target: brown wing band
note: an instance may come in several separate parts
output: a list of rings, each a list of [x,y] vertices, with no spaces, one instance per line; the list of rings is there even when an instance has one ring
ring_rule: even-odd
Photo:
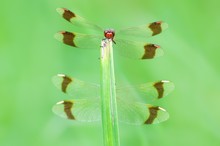
[[[163,96],[164,90],[163,83],[164,82],[160,81],[156,83],[155,82],[154,86],[156,89],[158,93],[158,99],[162,98]]]
[[[61,87],[63,92],[66,93],[66,90],[68,86],[72,81],[73,80],[69,77],[65,75],[64,77],[63,75],[63,78],[62,87]]]
[[[159,46],[152,44],[148,44],[144,46],[145,51],[143,57],[142,55],[142,59],[150,59],[154,58],[154,57],[156,53],[156,49],[160,47]]]
[[[63,36],[63,43],[64,43],[71,46],[76,47],[75,42],[74,44],[74,39],[75,35],[74,34],[70,32],[64,31],[65,32],[61,32]]]
[[[76,17],[74,13],[69,10],[64,8],[63,18],[70,22],[71,18]]]
[[[159,106],[155,106],[157,107],[149,107],[149,110],[150,114],[148,118],[145,122],[145,124],[152,124],[154,120],[157,116],[157,113],[159,109]]]
[[[161,33],[162,30],[161,25],[162,22],[160,21],[156,22],[151,23],[148,27],[152,30],[152,33],[153,31],[152,36],[159,34],[160,33]]]
[[[72,113],[71,109],[73,105],[73,103],[69,101],[65,101],[63,102],[64,106],[64,110],[68,118],[69,119],[70,119],[74,120],[75,118]]]

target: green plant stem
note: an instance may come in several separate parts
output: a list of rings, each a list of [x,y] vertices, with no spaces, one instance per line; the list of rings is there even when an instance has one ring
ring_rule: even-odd
[[[114,66],[113,53],[112,40],[104,39],[106,40],[102,40],[101,47],[101,58],[100,56],[101,64],[101,100],[102,118],[102,122],[104,141],[104,146],[118,146],[120,145],[119,140],[118,120],[117,109],[116,96],[115,85]]]

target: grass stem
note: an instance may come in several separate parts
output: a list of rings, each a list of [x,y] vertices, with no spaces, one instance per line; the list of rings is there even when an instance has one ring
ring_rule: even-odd
[[[117,108],[116,96],[115,85],[114,66],[113,53],[112,40],[108,39],[104,39],[101,43],[101,58],[100,56],[101,64],[101,99],[102,119],[103,134],[104,140],[104,146],[120,146],[119,139],[118,121]]]

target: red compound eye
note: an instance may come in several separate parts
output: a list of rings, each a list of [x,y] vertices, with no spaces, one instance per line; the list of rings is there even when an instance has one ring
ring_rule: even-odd
[[[104,36],[108,39],[113,39],[115,34],[114,30],[105,30],[104,32]]]

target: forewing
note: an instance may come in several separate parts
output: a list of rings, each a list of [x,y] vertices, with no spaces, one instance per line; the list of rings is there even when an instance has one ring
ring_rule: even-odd
[[[121,39],[115,39],[116,43],[116,50],[123,56],[127,57],[131,59],[152,59],[163,55],[164,53],[160,46],[154,44],[148,43],[138,42],[132,41]]]
[[[75,78],[72,78],[66,75],[62,74],[58,74],[52,78],[52,80],[55,86],[59,89],[64,93],[68,94],[74,98],[78,99],[91,98],[95,98],[99,97],[100,94],[99,85],[91,83],[88,83]]]
[[[136,39],[144,38],[145,39],[151,36],[153,36],[157,35],[161,33],[166,29],[168,28],[168,24],[161,21],[156,21],[158,22],[153,22],[149,24],[143,25],[140,26],[127,28],[119,30],[117,33],[118,36],[121,37]]]
[[[101,32],[103,32],[103,29],[96,25],[90,22],[84,18],[80,16],[65,8],[57,8],[57,11],[63,18],[71,23],[76,26],[82,27],[86,29],[89,29]]]
[[[97,35],[90,35],[78,33],[65,31],[61,31],[55,34],[55,38],[59,41],[67,45],[78,48],[91,49],[98,49],[100,48],[100,44],[102,39],[102,37]]]
[[[127,100],[131,100],[135,99],[140,98],[144,101],[147,102],[152,101],[158,99],[160,99],[166,96],[171,92],[174,90],[174,85],[172,82],[165,80],[160,80],[162,81],[152,82],[146,83],[134,86],[130,86],[120,87],[117,89],[117,95],[122,98]]]
[[[158,106],[152,106],[152,105],[135,102],[129,102],[124,100],[118,99],[117,102],[118,102],[117,106],[118,110],[118,115],[119,121],[124,122],[130,124],[136,125],[151,124],[156,124],[164,121],[168,119],[169,118],[169,114],[166,111],[166,110]]]
[[[61,101],[54,105],[52,109],[54,113],[63,118],[84,122],[89,122],[98,121],[101,119],[100,102],[99,98],[91,100],[89,100],[84,99],[76,100],[67,100]]]

